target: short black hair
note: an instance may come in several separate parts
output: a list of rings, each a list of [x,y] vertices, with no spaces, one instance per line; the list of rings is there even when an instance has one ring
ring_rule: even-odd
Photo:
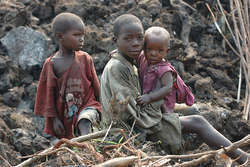
[[[66,13],[61,13],[56,16],[53,20],[52,25],[52,30],[54,35],[58,33],[64,33],[72,28],[72,25],[76,24],[80,22],[82,22],[84,26],[84,24],[82,20],[80,17],[75,14],[71,13],[68,13],[64,12]]]
[[[131,14],[124,14],[116,18],[115,22],[114,20],[113,32],[115,37],[118,37],[119,33],[121,29],[121,27],[123,27],[125,25],[134,23],[139,24],[143,27],[140,19],[137,17]]]

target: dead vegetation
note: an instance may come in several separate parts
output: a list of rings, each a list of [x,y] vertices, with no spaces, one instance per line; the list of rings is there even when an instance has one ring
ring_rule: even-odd
[[[225,41],[236,55],[240,58],[240,69],[238,89],[238,98],[237,100],[239,101],[241,85],[242,83],[242,70],[244,71],[243,72],[246,84],[245,95],[245,103],[243,111],[244,114],[243,117],[246,120],[248,120],[250,116],[249,117],[250,103],[250,59],[250,32],[249,11],[250,1],[232,0],[230,2],[230,13],[227,13],[225,9],[224,10],[222,6],[220,0],[217,0],[218,8],[222,15],[224,20],[224,26],[226,26],[230,32],[230,37],[232,37],[235,47],[230,43],[228,38],[222,28],[217,22],[217,19],[214,14],[209,5],[207,3],[207,6],[213,18],[216,27],[222,36]],[[232,24],[229,23],[229,21],[232,21]]]
[[[216,158],[226,162],[229,167],[232,162],[225,154],[227,152],[250,144],[250,134],[241,140],[232,144],[231,146],[223,148],[217,150],[207,151],[200,153],[184,155],[152,155],[151,153],[145,152],[145,147],[139,148],[135,145],[135,140],[137,135],[128,138],[122,142],[118,143],[107,140],[103,141],[96,139],[105,136],[108,131],[104,130],[95,133],[80,137],[71,139],[71,140],[66,139],[62,139],[53,147],[47,149],[39,153],[21,158],[29,158],[15,167],[21,167],[28,166],[34,164],[31,166],[45,166],[51,161],[57,161],[57,165],[79,165],[84,166],[107,167],[125,167],[131,165],[136,167],[147,166],[155,167],[166,166],[185,167],[196,166],[200,164]],[[123,136],[124,134],[122,129],[112,129],[108,132],[111,134],[115,134],[119,133]],[[245,164],[241,165],[242,167],[249,165],[248,160]],[[46,156],[45,160],[41,160],[45,158]]]

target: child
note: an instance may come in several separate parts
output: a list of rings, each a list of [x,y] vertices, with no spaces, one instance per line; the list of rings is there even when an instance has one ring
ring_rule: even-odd
[[[115,113],[111,113],[111,111],[117,112],[117,108],[113,108],[112,100],[115,96],[119,102],[124,102],[129,97],[126,109],[118,112],[118,122],[122,122],[131,127],[136,131],[141,133],[143,137],[150,134],[154,135],[162,141],[166,147],[170,148],[170,152],[175,153],[179,151],[182,147],[181,128],[178,115],[173,113],[171,116],[163,116],[161,109],[162,101],[157,101],[144,105],[138,105],[136,101],[137,97],[141,94],[141,90],[136,66],[134,64],[135,59],[139,56],[142,50],[144,42],[144,30],[141,21],[136,16],[129,14],[125,14],[118,17],[115,21],[113,30],[114,32],[114,41],[117,47],[116,51],[111,53],[111,59],[106,65],[102,74],[101,81],[101,100],[103,112],[103,120],[108,126],[113,118]]]
[[[177,114],[171,113],[162,114],[161,109],[162,101],[156,101],[149,103],[145,103],[145,105],[138,105],[136,101],[141,94],[141,90],[138,77],[137,69],[134,65],[134,60],[140,55],[144,42],[143,38],[144,34],[142,23],[136,16],[129,14],[125,14],[118,17],[115,21],[113,30],[114,32],[114,40],[117,47],[117,51],[112,53],[110,61],[105,66],[101,79],[101,99],[103,110],[102,116],[107,123],[111,122],[112,117],[117,116],[120,122],[124,122],[127,126],[133,127],[133,129],[138,130],[142,133],[146,133],[147,136],[153,136],[162,142],[168,149],[168,151],[176,154],[181,147],[181,125],[184,131],[188,131],[195,132],[202,136],[206,143],[207,143],[211,146],[227,146],[232,143],[218,132],[201,116],[188,116],[179,118]],[[112,109],[113,105],[111,99],[115,96],[120,104],[128,99],[127,107],[123,110],[118,115],[114,115],[111,111],[116,111]],[[247,156],[239,149],[229,155],[235,158],[240,155],[244,155],[239,159],[239,162],[245,162]],[[153,57],[149,59],[152,63],[157,62],[163,58],[157,57]],[[171,75],[167,75],[167,79],[171,78]],[[167,49],[162,52],[165,54],[168,47],[166,44]],[[168,81],[170,83],[174,82]]]
[[[143,53],[139,56],[138,60],[140,65],[140,80],[142,84],[143,91],[143,95],[138,97],[137,100],[138,104],[144,105],[164,98],[163,113],[173,113],[176,100],[176,88],[174,87],[174,83],[176,79],[176,71],[168,67],[172,66],[164,59],[169,49],[170,43],[170,36],[167,30],[161,27],[151,27],[145,32],[144,55]],[[219,148],[222,146],[227,146],[231,145],[231,142],[223,136],[210,125],[203,117],[199,116],[183,116],[179,118],[181,123],[183,133],[184,132],[193,132],[199,134],[206,143],[210,146]],[[238,149],[227,154],[234,158],[241,156],[238,162],[242,163],[246,161],[246,154],[239,149]],[[159,80],[160,86],[159,90],[155,90],[156,88],[157,80]]]
[[[150,103],[157,100],[164,99],[164,103],[161,108],[163,113],[170,113],[174,112],[174,109],[176,101],[176,93],[177,95],[176,89],[177,83],[174,87],[173,83],[177,80],[177,73],[172,65],[167,61],[164,58],[169,49],[170,41],[170,36],[167,30],[163,28],[159,27],[152,27],[147,30],[145,34],[144,48],[144,53],[142,52],[136,60],[139,65],[140,69],[139,71],[140,75],[140,81],[142,88],[143,95],[138,97],[137,100],[138,104],[142,105]],[[172,81],[174,82],[167,82]],[[154,90],[159,89],[156,91]]]
[[[58,138],[73,138],[74,136],[83,135],[90,133],[91,127],[100,121],[101,104],[97,101],[100,93],[100,87],[92,59],[86,52],[80,51],[82,49],[84,42],[85,29],[84,24],[80,17],[71,13],[61,13],[54,18],[52,25],[53,32],[59,44],[59,49],[55,54],[48,58],[46,60],[43,66],[37,90],[35,105],[35,114],[45,117],[45,126],[44,131],[45,133]]]

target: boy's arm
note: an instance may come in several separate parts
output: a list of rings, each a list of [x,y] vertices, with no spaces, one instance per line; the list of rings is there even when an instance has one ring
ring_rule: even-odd
[[[93,61],[91,58],[90,65],[92,80],[92,82],[94,90],[94,94],[96,98],[97,101],[99,101],[100,93],[100,85],[96,72]]]
[[[39,81],[36,94],[35,107],[34,106],[35,114],[40,115],[46,117],[56,117],[57,115],[55,103],[55,92],[56,83],[53,78],[51,72],[52,69],[50,69],[51,67],[48,61],[46,59],[46,61],[41,72]]]
[[[172,91],[173,85],[173,76],[172,72],[165,72],[160,79],[160,82],[161,88],[149,94],[145,94],[141,96],[137,99],[137,102],[140,104],[148,104],[152,102],[157,101],[162,99],[166,96]]]
[[[111,119],[112,115],[107,114],[110,113],[114,113],[118,114],[118,118],[126,122],[129,120],[136,120],[136,123],[142,127],[147,128],[151,127],[157,124],[161,118],[160,107],[162,103],[158,102],[149,104],[144,106],[139,106],[135,99],[140,95],[140,88],[138,78],[133,75],[130,70],[121,63],[115,63],[114,61],[112,66],[106,66],[104,71],[102,75],[101,85],[102,85],[101,93],[103,109],[105,114],[106,119]],[[113,100],[114,98],[115,102],[112,102]],[[119,106],[112,106],[117,105]]]
[[[40,115],[46,118],[46,123],[44,131],[49,134],[51,135],[55,135],[59,136],[64,134],[65,132],[63,125],[59,119],[58,120],[56,108],[55,95],[56,83],[54,79],[53,80],[53,75],[51,74],[52,70],[48,60],[46,60],[46,61],[41,72],[36,94],[35,106],[34,108],[35,114]]]

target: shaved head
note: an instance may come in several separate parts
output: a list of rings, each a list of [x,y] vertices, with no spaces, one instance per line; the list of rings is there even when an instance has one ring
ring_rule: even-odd
[[[147,36],[153,36],[151,35],[156,36],[157,36],[161,38],[164,38],[166,42],[166,43],[169,47],[170,43],[170,35],[168,31],[164,28],[163,27],[153,26],[146,30],[145,34],[145,38],[149,37]]]
[[[74,26],[74,25],[83,24],[84,27],[84,24],[81,18],[78,16],[72,13],[60,13],[62,14],[58,14],[53,20],[52,24],[52,28],[54,35],[58,33],[64,33],[69,30],[75,27]]]
[[[118,37],[119,34],[121,29],[124,25],[133,24],[137,24],[141,26],[142,27],[143,27],[141,22],[139,18],[131,14],[124,14],[122,15],[117,18],[116,19],[114,23],[113,32],[115,37]]]

